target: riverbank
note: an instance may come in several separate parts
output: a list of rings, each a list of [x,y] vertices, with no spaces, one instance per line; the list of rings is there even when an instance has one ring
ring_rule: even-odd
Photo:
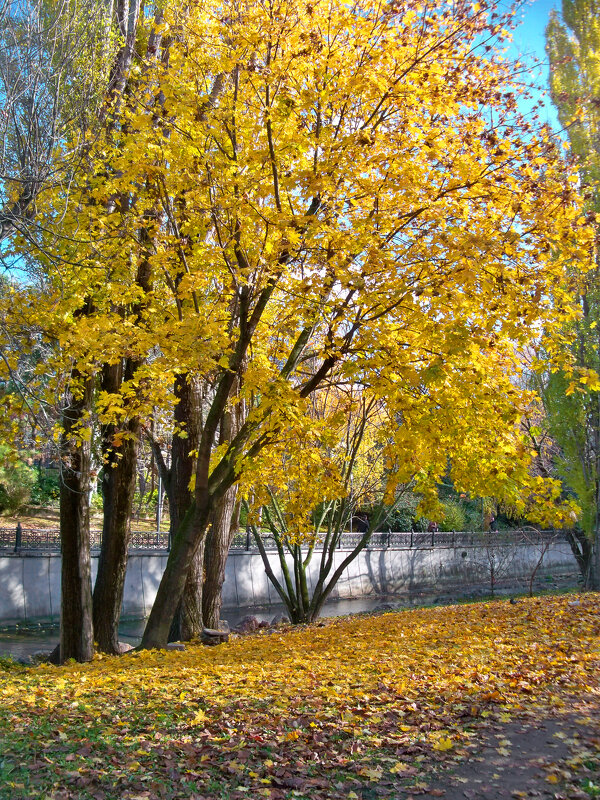
[[[432,594],[445,598],[460,597],[470,593],[485,595],[504,590],[523,592],[531,589],[535,592],[577,583],[578,571],[569,544],[560,533],[540,536],[534,539],[519,537],[491,537],[468,533],[440,534],[435,543],[427,533],[413,542],[412,534],[397,534],[395,542],[385,537],[343,566],[351,550],[351,545],[343,545],[333,553],[332,571],[339,569],[340,574],[331,596],[331,600],[347,600],[368,597],[392,596],[410,604]],[[25,550],[15,552],[6,548],[0,555],[0,623],[46,622],[59,616],[61,598],[60,580],[61,566],[60,553]],[[223,609],[248,608],[280,602],[280,597],[268,577],[259,551],[231,550],[226,563],[222,593]],[[124,618],[141,618],[149,616],[168,557],[166,550],[138,549],[129,555],[123,595],[122,614]],[[306,572],[309,594],[319,582],[319,556],[317,551]],[[266,551],[277,580],[283,581],[281,565],[276,551]],[[96,575],[98,556],[95,551],[91,556],[92,581]]]
[[[385,612],[473,602],[491,601],[498,598],[486,597],[482,589],[455,596],[432,593],[408,599],[391,596],[369,596],[352,599],[330,599],[322,609],[321,618],[343,617],[375,612]],[[38,656],[52,652],[59,641],[59,622],[50,622],[0,626],[0,657],[12,658],[25,664],[30,663]],[[287,615],[287,610],[283,604],[266,605],[223,609],[222,618],[234,629],[245,616],[255,616],[259,623],[269,623],[275,618]],[[140,643],[147,618],[125,618],[119,623],[119,640],[134,647]],[[555,595],[577,591],[577,586],[566,581],[561,588],[556,583],[553,588],[536,596]],[[500,597],[510,598],[513,602],[524,595],[506,589],[498,593]]]

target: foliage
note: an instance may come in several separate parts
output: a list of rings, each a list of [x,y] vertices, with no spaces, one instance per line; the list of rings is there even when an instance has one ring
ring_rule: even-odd
[[[462,505],[459,501],[445,500],[440,504],[442,505],[443,517],[439,524],[440,531],[462,531],[467,529],[467,515]]]
[[[109,13],[107,3],[95,0],[10,0],[0,8],[0,94],[3,100],[0,118],[0,238],[4,242],[0,256],[4,266],[20,274],[28,265],[39,271],[40,264],[35,257],[35,202],[40,193],[58,181],[69,180],[79,168],[83,133],[94,123],[103,98],[101,89],[108,79],[108,61],[117,44],[109,34]],[[7,237],[21,235],[30,242],[17,256]],[[71,148],[61,147],[67,138]]]
[[[20,319],[56,345],[52,359],[38,369],[57,376],[44,400],[70,392],[76,400],[105,367],[126,359],[131,371],[115,391],[97,391],[94,409],[104,429],[114,426],[113,448],[127,439],[127,423],[169,408],[174,376],[191,375],[207,387],[194,484],[194,503],[176,534],[143,645],[164,644],[188,571],[216,504],[233,485],[260,471],[290,432],[308,442],[327,435],[307,413],[316,391],[331,384],[367,387],[370,399],[385,404],[388,428],[381,440],[389,504],[400,487],[414,480],[425,513],[437,510],[436,486],[450,459],[457,488],[534,504],[541,519],[561,514],[558,485],[529,475],[530,456],[521,439],[517,421],[529,397],[516,388],[517,354],[537,327],[556,328],[574,315],[565,279],[568,268],[587,267],[589,235],[569,173],[547,128],[535,129],[516,109],[521,67],[505,62],[492,45],[506,40],[505,22],[483,4],[469,2],[384,4],[322,0],[304,5],[291,2],[216,5],[208,0],[190,6],[166,5],[163,20],[142,19],[149,55],[132,65],[125,100],[111,108],[110,124],[87,139],[79,180],[56,184],[39,199],[45,290],[43,297],[25,286],[1,301],[0,319],[6,327]],[[247,405],[246,420],[234,437],[221,436],[220,420],[236,404]],[[87,408],[70,432],[82,448],[90,432]],[[332,496],[336,476],[319,466],[319,486]],[[288,460],[286,467],[300,481],[300,466]]]
[[[574,492],[582,510],[580,524],[589,541],[589,557],[579,559],[586,584],[595,585],[600,582],[600,476],[598,470],[598,454],[600,450],[600,362],[599,358],[600,330],[600,257],[597,246],[600,217],[600,152],[598,141],[600,114],[597,98],[600,81],[600,5],[595,1],[563,0],[562,17],[554,10],[547,29],[547,49],[551,66],[550,81],[552,98],[557,108],[560,121],[566,129],[579,173],[579,178],[589,221],[595,226],[596,238],[590,270],[578,280],[580,316],[565,328],[565,346],[572,356],[569,370],[554,370],[545,377],[542,393],[550,431],[561,450],[556,465],[569,491]]]
[[[419,499],[411,492],[405,492],[399,499],[394,509],[386,509],[385,520],[383,524],[379,527],[379,530],[391,532],[411,531],[413,525],[420,529],[422,524],[415,517]],[[422,528],[426,527],[423,521]]]
[[[443,761],[456,769],[472,752],[467,748],[492,726],[494,735],[514,716],[567,708],[597,684],[599,596],[589,594],[576,598],[572,596],[413,610],[367,618],[341,619],[289,631],[237,639],[216,648],[189,645],[186,652],[142,651],[118,658],[96,657],[91,664],[3,671],[0,663],[0,739],[3,779],[0,796],[25,798],[77,796],[78,800],[145,797],[225,799],[310,797],[314,800],[346,800],[381,789],[387,798],[427,792],[426,770]]]
[[[259,469],[263,495],[261,511],[269,532],[276,543],[282,580],[277,578],[272,568],[257,526],[252,524],[255,542],[259,548],[267,576],[283,601],[293,622],[307,622],[315,619],[343,572],[367,545],[373,532],[386,526],[386,516],[395,509],[389,506],[388,475],[384,453],[389,426],[385,404],[369,395],[368,391],[357,386],[333,387],[316,392],[307,415],[311,423],[311,437],[290,430],[278,447],[274,447],[268,459],[261,459]],[[338,551],[344,533],[351,526],[362,534],[346,553]],[[399,487],[394,483],[394,501],[399,503],[408,486]],[[308,576],[313,557],[316,568],[311,581]],[[261,493],[255,490],[254,503],[261,504]],[[253,470],[244,477],[252,480]]]
[[[36,471],[26,463],[24,456],[13,451],[5,445],[0,444],[0,511],[16,512],[29,502],[36,479]]]
[[[38,468],[37,472],[36,481],[31,492],[31,503],[42,506],[56,505],[58,501],[60,491],[59,476],[56,470]]]
[[[60,219],[65,234],[86,229],[103,243],[101,252],[81,241],[76,248],[82,266],[50,278],[48,331],[83,371],[122,351],[142,358],[159,342],[160,356],[122,391],[138,405],[166,402],[158,387],[172,370],[193,367],[214,381],[233,365],[240,306],[268,296],[244,380],[244,399],[260,398],[260,409],[249,416],[249,446],[290,417],[297,421],[305,411],[303,378],[293,374],[288,386],[278,371],[305,330],[311,330],[307,349],[315,367],[339,362],[345,379],[364,373],[403,421],[388,452],[391,462],[431,486],[450,442],[480,437],[480,427],[494,428],[486,414],[502,417],[507,453],[516,458],[509,408],[517,402],[513,389],[497,377],[512,368],[510,352],[540,313],[545,316],[544,283],[561,283],[562,263],[552,254],[559,241],[573,246],[572,221],[579,223],[578,211],[564,192],[562,169],[547,134],[520,139],[525,130],[489,126],[486,105],[496,106],[500,116],[515,112],[508,94],[495,91],[510,83],[510,70],[497,58],[475,57],[470,44],[489,24],[484,14],[460,6],[454,19],[447,10],[427,21],[428,45],[415,38],[424,55],[406,66],[407,36],[424,10],[418,4],[406,14],[377,13],[367,4],[374,28],[365,28],[361,14],[334,3],[272,17],[259,6],[242,19],[217,20],[203,4],[184,20],[170,9],[164,26],[185,30],[185,42],[173,37],[168,56],[173,69],[140,71],[134,97],[121,122],[124,131],[90,146],[90,179],[80,188],[79,201]],[[122,419],[127,413],[123,396],[99,396],[101,420]],[[152,298],[145,298],[133,272],[146,257],[154,284]],[[455,51],[468,53],[469,73],[449,73],[444,60],[456,61]],[[118,325],[111,309],[126,302],[138,324]],[[492,464],[480,477],[501,485],[507,472],[504,463]],[[132,237],[153,242],[131,259],[121,244]],[[83,294],[94,295],[94,315],[76,315]],[[59,190],[45,205],[49,227],[63,198]],[[161,125],[144,97],[164,96]],[[199,82],[208,98],[215,88],[215,102],[196,110]],[[219,93],[209,78],[234,69]],[[241,465],[242,452],[224,451],[225,463]],[[114,208],[110,199],[117,191],[134,201]],[[473,472],[464,459],[456,462],[464,481]],[[478,441],[481,466],[488,444]],[[357,321],[349,337],[345,325],[353,316]],[[485,373],[494,376],[493,388],[482,379]],[[439,407],[454,409],[452,418],[439,412]],[[519,225],[527,226],[528,236],[516,235]],[[285,38],[285,53],[272,43]],[[368,60],[355,55],[369,46]],[[566,197],[564,208],[550,198]],[[461,220],[472,221],[467,235]]]

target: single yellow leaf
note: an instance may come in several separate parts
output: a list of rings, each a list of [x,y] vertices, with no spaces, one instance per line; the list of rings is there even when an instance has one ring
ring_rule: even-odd
[[[452,749],[453,743],[450,737],[443,737],[433,744],[433,749],[437,751],[443,752]]]

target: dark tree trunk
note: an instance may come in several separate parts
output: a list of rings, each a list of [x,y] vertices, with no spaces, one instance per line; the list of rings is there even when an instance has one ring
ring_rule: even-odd
[[[93,652],[93,628],[89,520],[89,506],[91,445],[89,433],[93,380],[73,372],[72,379],[81,383],[80,389],[63,412],[63,430],[61,441],[60,528],[62,553],[61,584],[60,664],[71,658],[81,662],[92,660]]]
[[[230,395],[242,367],[253,336],[277,283],[275,275],[260,292],[250,313],[247,303],[247,295],[245,289],[240,300],[239,338],[229,360],[229,367],[221,372],[215,386],[213,398],[202,426],[196,461],[194,497],[193,504],[178,528],[147,625],[140,645],[140,649],[161,648],[166,646],[171,625],[184,590],[188,574],[206,532],[215,504],[236,481],[235,460],[255,426],[249,425],[238,437],[235,445],[213,470],[210,463],[218,430],[226,413]],[[327,359],[302,390],[302,396],[309,396],[331,368]],[[298,343],[282,369],[282,376],[287,377],[296,365],[302,349]],[[265,436],[261,443],[248,451],[251,456],[260,451],[269,438]],[[282,258],[282,265],[287,258],[287,253]]]
[[[238,528],[240,507],[237,501],[237,486],[232,486],[214,503],[204,550],[204,583],[202,589],[202,608],[205,627],[218,630],[222,603],[222,588],[225,576],[226,563],[233,538]],[[245,419],[245,403],[239,402],[223,413],[220,428],[219,444],[230,442],[239,431]],[[240,378],[238,377],[231,389],[233,396],[240,390]]]
[[[201,391],[197,380],[188,374],[175,376],[174,391],[177,402],[174,411],[174,424],[185,436],[174,434],[171,453],[171,467],[165,481],[169,503],[170,515],[170,529],[171,541],[192,502],[192,493],[189,487],[194,473],[195,461],[194,452],[198,446],[201,423]]]
[[[597,579],[595,574],[594,551],[593,542],[585,532],[580,530],[574,530],[567,533],[567,538],[581,574],[583,583],[583,589],[589,589],[596,588]]]
[[[175,427],[186,436],[174,434],[171,453],[172,457],[170,470],[166,468],[159,450],[154,448],[169,502],[170,518],[169,538],[172,544],[176,532],[189,509],[192,502],[192,493],[189,487],[194,472],[195,462],[194,452],[198,446],[201,423],[201,393],[198,381],[188,374],[175,376],[174,391],[177,402],[174,412]],[[193,561],[185,591],[172,622],[168,637],[170,641],[182,640],[187,641],[201,634],[202,626],[202,567],[204,546],[202,542]]]
[[[207,628],[218,629],[222,602],[222,590],[225,574],[225,568],[232,540],[237,528],[237,521],[238,517],[235,513],[236,507],[237,487],[233,485],[215,505],[211,517],[211,523],[206,539],[204,554],[204,583],[202,589],[202,613],[204,624]]]
[[[102,447],[104,464],[102,484],[104,506],[102,544],[93,596],[94,635],[100,651],[118,655],[118,632],[128,557],[131,528],[131,519],[135,490],[140,428],[140,422],[136,416],[124,428],[108,424],[103,431]],[[117,393],[121,390],[122,382],[131,378],[138,365],[128,360],[124,364],[105,365],[102,378],[102,389],[108,392]]]
[[[200,636],[205,622],[203,618],[203,585],[205,542],[203,538],[192,561],[180,605],[176,615],[179,627],[179,634],[178,639],[182,641],[189,641]]]
[[[204,537],[212,508],[212,499],[207,490],[201,493],[196,492],[195,500],[181,523],[174,539],[169,558],[158,589],[157,595],[140,644],[141,649],[163,648],[168,641],[171,625],[184,591],[186,581],[194,559]]]

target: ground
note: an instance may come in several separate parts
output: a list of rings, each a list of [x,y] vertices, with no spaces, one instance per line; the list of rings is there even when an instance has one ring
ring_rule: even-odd
[[[446,765],[442,777],[434,774],[423,792],[425,796],[438,796],[450,800],[500,800],[504,798],[581,798],[600,797],[600,696],[591,693],[581,697],[567,697],[565,706],[551,709],[536,709],[522,712],[517,719],[510,722],[493,722],[477,732],[468,748],[469,756],[455,765]]]
[[[6,662],[0,670],[0,798],[45,798],[49,800],[176,800],[238,800],[247,797],[277,800],[401,800],[436,797],[452,800],[525,797],[587,798],[600,797],[600,685],[600,596],[593,593],[410,610],[369,617],[341,619],[237,639],[217,647],[189,646],[185,652],[140,652],[118,658],[97,658],[87,665],[27,668]]]
[[[15,528],[19,521],[24,528],[49,528],[58,529],[60,522],[60,516],[58,507],[44,506],[28,506],[17,514],[0,514],[0,528]],[[156,531],[156,517],[147,515],[133,520],[132,525],[135,530],[144,531]],[[99,511],[91,509],[91,528],[102,529],[103,514]],[[167,514],[162,517],[161,530],[168,530],[169,518]]]

